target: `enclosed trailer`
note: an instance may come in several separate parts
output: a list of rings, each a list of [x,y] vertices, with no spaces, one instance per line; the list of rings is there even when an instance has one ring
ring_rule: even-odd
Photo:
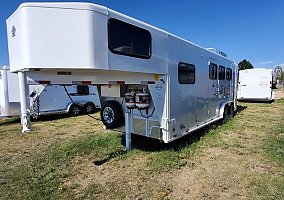
[[[46,115],[68,113],[71,115],[88,114],[95,112],[100,106],[100,101],[97,88],[96,86],[80,85],[56,85],[36,84],[28,78],[27,81],[28,85],[29,105],[30,103],[29,109],[30,113],[33,117],[37,118],[42,115]],[[0,117],[21,116],[20,103],[20,96],[18,76],[17,73],[11,73],[8,66],[5,66],[0,69]]]
[[[20,100],[19,89],[18,78],[17,73],[10,73],[9,67],[7,66],[4,66],[0,67],[0,117],[15,116],[19,116],[21,115],[20,108]]]
[[[273,70],[271,69],[256,68],[254,69],[239,70],[239,82],[237,96],[238,100],[245,101],[273,101],[274,99],[274,93],[272,89],[273,79]]]
[[[237,65],[225,56],[208,50],[167,32],[102,6],[88,3],[23,3],[7,21],[9,56],[12,70],[18,72],[23,80],[28,76],[36,83],[43,81],[50,84],[74,84],[81,82],[97,85],[100,92],[101,104],[101,117],[104,124],[107,128],[114,128],[120,125],[124,115],[125,119],[126,140],[130,132],[162,140],[167,143],[190,133],[213,122],[232,115],[237,106],[236,99],[236,89]],[[26,111],[25,104],[26,91],[22,88],[22,109],[23,131],[29,131],[29,115]]]
[[[67,113],[72,116],[76,116],[82,114],[89,114],[93,113],[100,108],[100,101],[97,88],[96,86],[82,85],[29,85],[30,103],[31,101],[30,112],[35,119],[42,115],[61,114]]]

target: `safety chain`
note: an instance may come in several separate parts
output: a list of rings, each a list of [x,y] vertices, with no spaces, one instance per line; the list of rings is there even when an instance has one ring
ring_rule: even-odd
[[[39,115],[39,111],[40,105],[39,97],[37,94],[35,98],[34,96],[32,99],[32,114],[33,118],[38,119]]]

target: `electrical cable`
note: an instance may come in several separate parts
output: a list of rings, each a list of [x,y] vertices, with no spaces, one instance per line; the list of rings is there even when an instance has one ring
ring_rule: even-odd
[[[142,117],[146,118],[147,119],[151,117],[154,113],[155,109],[155,107],[153,107],[152,113],[150,115],[146,116],[143,115],[141,110],[139,110]]]
[[[121,107],[122,107],[125,100],[125,93],[121,103]],[[127,85],[126,85],[125,92],[126,94],[129,86]]]
[[[82,110],[83,108],[83,106],[74,102],[67,90],[65,85],[63,85],[65,91],[67,95],[73,104],[79,106]],[[92,118],[99,121],[103,121],[101,119],[94,117],[89,114],[85,114]]]
[[[73,104],[77,105],[81,108],[83,108],[83,106],[79,104],[77,104],[75,103],[70,95],[67,90],[65,85],[63,85],[65,91],[67,95]],[[88,116],[93,119],[94,119],[98,121],[103,121],[100,119],[95,117],[90,115],[91,114],[85,114]],[[126,132],[116,129],[111,129],[114,131],[124,133]]]

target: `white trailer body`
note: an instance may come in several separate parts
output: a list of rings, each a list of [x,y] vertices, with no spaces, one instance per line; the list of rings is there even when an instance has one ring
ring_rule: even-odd
[[[96,86],[80,85],[58,85],[36,84],[28,77],[27,79],[28,87],[29,100],[30,109],[29,107],[30,114],[37,118],[41,115],[61,114],[65,113],[69,113],[73,115],[84,113],[90,113],[94,112],[98,108],[100,108],[100,101],[98,91]],[[15,117],[21,115],[20,102],[20,94],[18,77],[18,73],[11,73],[8,66],[5,66],[0,69],[0,117]]]
[[[239,70],[239,82],[237,96],[238,100],[247,101],[270,101],[274,100],[274,93],[272,89],[273,77],[273,70],[271,69],[256,68],[254,69]]]
[[[20,111],[20,100],[19,89],[18,78],[17,73],[10,73],[9,68],[8,66],[4,66],[0,68],[0,117],[13,116],[20,116],[21,112]]]
[[[225,57],[157,28],[102,6],[86,3],[23,3],[7,21],[9,55],[12,71],[22,71],[36,83],[42,81],[47,81],[52,84],[74,84],[84,81],[98,86],[102,103],[101,114],[103,123],[109,128],[117,127],[125,112],[126,120],[126,129],[132,133],[160,139],[167,143],[229,115],[236,109],[236,96],[237,64]]]
[[[100,101],[98,91],[96,86],[80,85],[40,85],[29,85],[30,103],[30,114],[36,118],[42,115],[61,114],[67,113],[74,116],[81,114],[90,114],[94,112],[100,108]]]

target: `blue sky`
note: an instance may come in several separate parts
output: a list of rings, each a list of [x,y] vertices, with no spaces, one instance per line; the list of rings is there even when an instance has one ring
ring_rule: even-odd
[[[273,68],[277,65],[284,65],[284,0],[174,0],[143,0],[139,1],[129,0],[88,0],[91,2],[106,6],[110,8],[165,30],[199,45],[203,47],[214,47],[227,53],[229,58],[237,62],[247,58],[255,67]],[[9,64],[6,31],[6,20],[17,8],[22,2],[32,2],[35,0],[0,0],[0,65]],[[37,2],[47,0],[37,0]]]

